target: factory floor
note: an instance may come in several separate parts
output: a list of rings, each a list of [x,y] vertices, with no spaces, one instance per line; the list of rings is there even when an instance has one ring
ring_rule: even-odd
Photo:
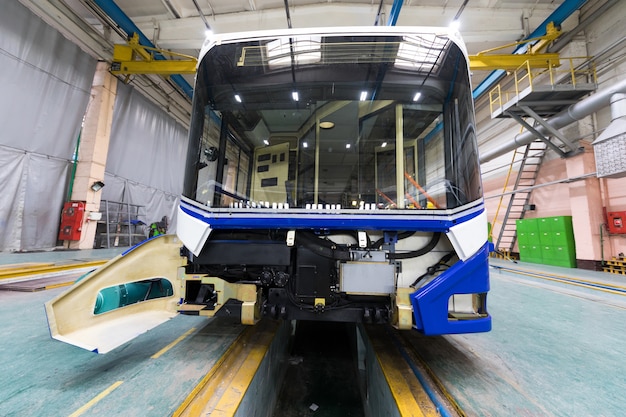
[[[626,361],[624,357],[626,349],[626,276],[599,272],[491,259],[491,290],[488,296],[488,309],[493,318],[492,332],[481,334],[452,335],[430,338],[412,332],[408,334],[423,359],[468,416],[623,416],[626,409]]]
[[[126,251],[130,247],[114,247],[116,248],[100,249],[76,250],[57,248],[53,250],[47,250],[23,252],[0,252],[0,265],[40,263],[57,263],[80,262],[99,260],[108,260]]]
[[[491,263],[491,290],[488,297],[488,309],[493,318],[493,329],[490,333],[425,337],[414,331],[402,333],[466,416],[623,416],[626,409],[626,360],[626,276],[581,270],[511,262],[493,259]],[[239,334],[241,325],[198,317],[179,316],[105,355],[99,355],[50,339],[43,304],[65,289],[59,288],[40,292],[0,291],[0,406],[0,416],[50,415],[169,416]],[[57,251],[26,254],[0,254],[0,264],[83,261],[113,257],[124,249],[89,251]],[[160,351],[183,336],[184,340],[157,356]]]

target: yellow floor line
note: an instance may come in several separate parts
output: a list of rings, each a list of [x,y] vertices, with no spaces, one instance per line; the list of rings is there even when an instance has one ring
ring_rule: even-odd
[[[216,417],[233,416],[236,412],[243,397],[270,345],[277,331],[277,323],[270,321],[261,321],[259,324],[246,328],[213,366],[207,374],[191,392],[178,409],[173,413],[173,417],[188,416],[210,415]]]
[[[611,283],[595,281],[574,277],[549,273],[541,272],[537,272],[530,270],[526,272],[539,274],[543,276],[554,278],[561,278],[567,280],[575,280],[584,283],[595,285],[600,285],[611,286],[615,288],[622,289],[626,290],[626,286],[622,286]]]
[[[152,354],[151,359],[157,359],[179,343],[196,330],[195,326],[186,332],[175,340],[153,355]]]
[[[399,351],[389,339],[389,335],[376,326],[367,326],[366,330],[376,357],[389,388],[398,408],[399,415],[405,417],[411,416],[420,417],[439,417],[439,413],[408,364]]]
[[[45,266],[41,266],[29,268],[18,268],[0,271],[0,280],[23,277],[31,275],[38,275],[76,269],[101,266],[109,261],[106,260],[99,260],[97,261],[93,261],[78,263],[59,265]]]
[[[593,286],[592,284],[601,285],[612,285],[610,284],[598,282],[582,280],[579,280],[575,278],[563,277],[565,279],[571,280],[575,279],[582,282],[566,282],[561,279],[560,280],[558,275],[552,275],[554,278],[549,277],[530,272],[515,271],[513,272],[522,275],[530,276],[536,278],[548,280],[561,283],[595,290],[624,296],[623,292]],[[613,285],[615,288],[624,288],[622,287]]]
[[[399,339],[400,342],[412,360],[420,366],[428,376],[439,391],[443,395],[458,414],[459,417],[465,417],[466,415],[452,394],[447,389],[441,380],[421,356],[409,340],[404,332],[401,332]]]
[[[246,341],[246,336],[252,329],[251,327],[245,329],[235,340],[224,353],[220,357],[209,371],[200,381],[189,394],[186,398],[172,415],[172,417],[178,417],[184,414],[189,415],[198,414],[199,410],[195,410],[194,403],[198,401],[199,397],[211,398],[213,391],[209,390],[208,386],[214,378],[218,372],[223,370],[225,362],[235,356],[241,351],[244,339]]]
[[[48,285],[44,287],[44,290],[49,290],[57,288],[69,286],[73,285],[75,281],[69,281],[71,282],[66,282]]]
[[[0,266],[0,271],[2,272],[10,270],[20,270],[36,268],[43,267],[52,266],[55,264],[52,262],[25,262],[27,263],[5,264]]]
[[[100,401],[121,385],[124,381],[117,381],[99,394],[91,400],[77,410],[68,417],[77,417],[83,414]]]

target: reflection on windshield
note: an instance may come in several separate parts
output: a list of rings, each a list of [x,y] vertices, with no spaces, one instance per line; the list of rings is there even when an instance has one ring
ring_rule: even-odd
[[[296,208],[342,210],[408,210],[453,208],[477,200],[481,194],[471,97],[466,62],[458,48],[448,43],[436,45],[447,52],[428,56],[429,61],[408,69],[405,60],[392,66],[389,62],[363,63],[343,57],[340,63],[319,64],[319,55],[311,55],[311,48],[324,40],[312,42],[303,51],[300,72],[293,72],[277,52],[278,44],[272,44],[272,65],[262,66],[262,55],[255,65],[232,66],[232,62],[242,62],[242,47],[235,45],[218,46],[209,51],[199,68],[195,93],[185,195],[209,207],[237,209],[264,207],[278,209]],[[365,83],[358,77],[369,73],[377,83]]]

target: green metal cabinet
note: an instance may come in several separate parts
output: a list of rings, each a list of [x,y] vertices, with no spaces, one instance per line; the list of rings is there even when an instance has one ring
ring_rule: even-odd
[[[574,236],[571,216],[555,216],[543,218],[517,220],[517,231],[520,255],[520,260],[530,262],[567,267],[576,267],[576,257]]]

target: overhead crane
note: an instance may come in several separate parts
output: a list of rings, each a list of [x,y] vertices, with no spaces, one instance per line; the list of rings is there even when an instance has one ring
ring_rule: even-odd
[[[195,74],[197,62],[197,58],[187,55],[139,44],[139,37],[135,32],[129,40],[127,44],[115,44],[114,49],[111,70],[112,75],[152,74],[163,75],[184,74]],[[179,59],[155,59],[155,54],[159,54]]]
[[[501,46],[480,52],[475,55],[469,55],[470,67],[471,70],[515,70],[523,65],[527,65],[531,68],[548,68],[560,66],[559,53],[541,53],[549,44],[560,36],[562,32],[552,23],[548,23],[546,30],[546,35],[517,42]],[[521,45],[533,43],[536,42],[528,48],[527,53],[521,54],[492,54],[492,52]]]
[[[135,32],[129,39],[127,44],[115,44],[110,72],[115,75],[153,74],[162,75],[187,74],[196,74],[197,59],[192,56],[147,46],[140,44],[139,37]],[[548,44],[560,36],[561,32],[554,24],[550,23],[547,28],[547,35],[522,41],[479,52],[478,54],[469,56],[470,70],[492,70],[497,69],[514,70],[523,65],[528,65],[532,68],[548,68],[560,66],[559,53],[540,53]],[[522,54],[493,54],[492,52],[515,46],[533,42],[537,42],[528,49],[528,53]],[[155,59],[155,54],[159,54],[177,59]]]

